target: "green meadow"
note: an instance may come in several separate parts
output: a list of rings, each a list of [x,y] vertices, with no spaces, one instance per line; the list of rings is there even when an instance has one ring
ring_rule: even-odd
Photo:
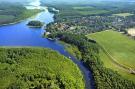
[[[115,31],[102,31],[104,32],[99,32],[88,35],[87,34],[88,38],[96,40],[98,44],[104,48],[120,65],[124,65],[126,67],[130,68],[135,69],[135,41],[120,33]],[[110,59],[103,50],[100,50],[100,58],[103,62],[105,67],[110,68],[116,71],[117,71],[122,75],[131,80],[134,80],[135,82],[135,77],[134,75],[127,72],[118,65],[111,60],[113,59]]]

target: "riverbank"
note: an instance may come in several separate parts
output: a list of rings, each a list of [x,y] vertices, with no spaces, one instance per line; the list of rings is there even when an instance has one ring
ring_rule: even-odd
[[[76,58],[76,59],[81,60],[82,60],[82,56],[80,51],[79,50],[77,46],[66,43],[64,41],[60,41],[60,45],[61,43],[65,48],[65,50]]]

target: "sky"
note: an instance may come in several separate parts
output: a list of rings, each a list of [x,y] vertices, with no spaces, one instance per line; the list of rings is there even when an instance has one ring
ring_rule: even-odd
[[[2,2],[2,1],[5,1],[6,2],[8,1],[8,2],[31,2],[31,1],[37,1],[37,0],[0,0]],[[39,1],[39,0],[38,0]]]
[[[38,6],[40,5],[40,0],[0,0],[0,2],[7,2],[16,3],[17,2],[26,4]]]
[[[13,2],[25,3],[35,2],[39,3],[41,1],[39,0],[0,0],[0,2],[11,2],[15,3]]]
[[[97,1],[135,1],[135,0],[41,0],[41,1],[46,2],[75,2],[73,3],[77,2],[81,2],[88,1],[86,2]],[[21,2],[26,3],[32,2],[35,3],[33,2],[38,3],[40,2],[40,0],[0,0],[0,2],[4,2],[2,1],[7,2],[5,1],[12,2],[18,2],[23,3]]]

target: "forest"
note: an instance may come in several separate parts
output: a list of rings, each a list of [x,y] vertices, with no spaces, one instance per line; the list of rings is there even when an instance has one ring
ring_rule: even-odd
[[[84,89],[84,83],[83,76],[79,69],[72,61],[56,52],[50,49],[40,48],[0,48],[0,89]]]
[[[39,21],[34,20],[27,23],[29,24],[26,24],[30,27],[32,27],[41,28],[44,24],[43,23]]]

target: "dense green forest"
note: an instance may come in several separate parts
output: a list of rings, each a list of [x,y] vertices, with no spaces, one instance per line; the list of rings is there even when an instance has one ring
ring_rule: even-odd
[[[29,23],[27,25],[31,27],[35,27],[40,28],[44,25],[42,22],[34,20],[34,21],[27,22]]]
[[[16,4],[12,3],[13,4],[9,3],[0,3],[0,25],[5,24],[16,22],[27,18],[32,16],[33,15],[34,15],[40,12],[41,11],[37,9],[33,10],[29,10],[24,7],[24,6],[20,4]]]
[[[84,82],[83,77],[77,65],[73,64],[70,60],[56,52],[51,50],[52,49],[36,48],[0,48],[0,89],[84,89]]]

